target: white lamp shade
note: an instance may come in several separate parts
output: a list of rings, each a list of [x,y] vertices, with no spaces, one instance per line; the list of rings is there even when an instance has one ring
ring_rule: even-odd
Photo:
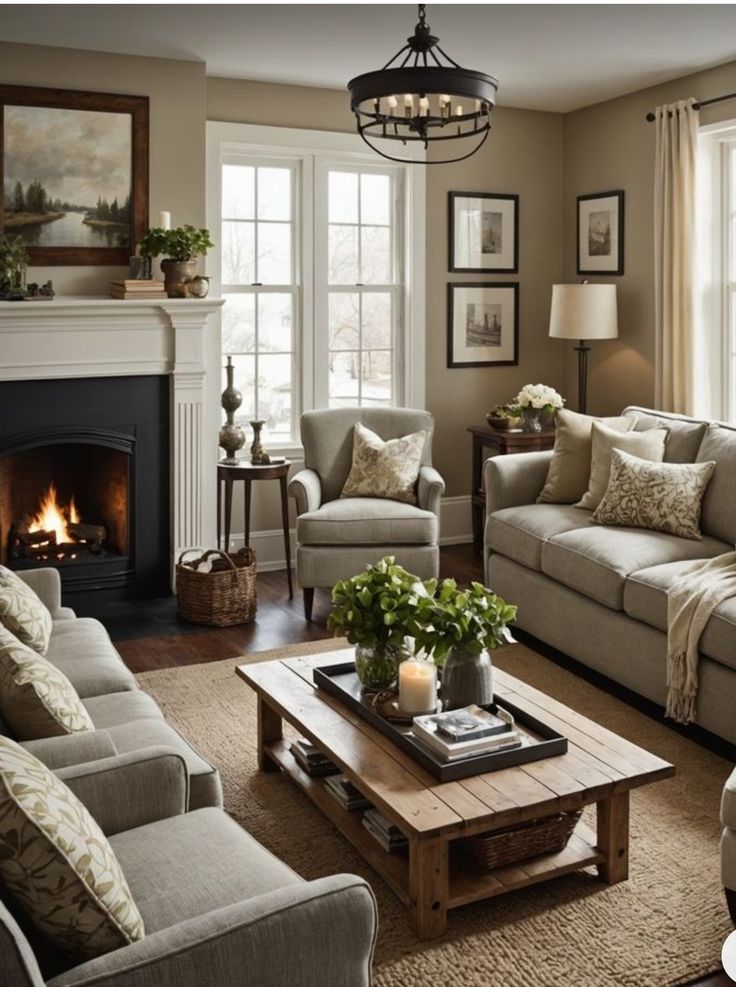
[[[553,286],[549,333],[550,337],[578,340],[591,340],[617,338],[618,334],[616,284],[558,284]]]

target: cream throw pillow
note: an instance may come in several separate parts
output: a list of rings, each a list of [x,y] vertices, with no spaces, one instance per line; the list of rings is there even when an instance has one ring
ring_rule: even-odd
[[[398,438],[385,441],[361,423],[354,425],[352,467],[340,497],[373,497],[391,499],[411,504],[417,504],[416,486],[428,431],[423,430]]]
[[[537,499],[537,503],[555,503],[574,504],[583,496],[588,486],[591,468],[592,424],[597,421],[603,421],[608,427],[621,432],[627,432],[633,429],[637,421],[635,416],[627,416],[599,419],[564,409],[557,411],[554,450],[545,485]]]
[[[94,724],[70,681],[58,668],[23,644],[4,628],[0,626],[0,713],[18,739],[30,740],[94,730]]]
[[[666,532],[694,540],[701,540],[700,519],[703,497],[717,465],[714,461],[695,464],[656,463],[632,456],[621,450],[613,450],[612,455],[609,485],[591,520],[596,524],[636,527]]]
[[[35,757],[8,738],[0,737],[0,877],[4,886],[39,931],[50,938],[58,947],[79,958],[93,958],[144,938],[144,925],[118,861],[107,839],[86,808],[63,782]]]
[[[51,614],[34,591],[12,571],[0,565],[0,622],[21,641],[41,654],[46,654],[52,628]]]
[[[606,491],[610,476],[612,450],[616,449],[623,450],[641,459],[657,462],[663,461],[667,434],[667,429],[663,428],[650,429],[643,432],[632,431],[623,434],[597,422],[592,426],[592,446],[591,469],[588,489],[576,507],[593,510],[598,506]]]

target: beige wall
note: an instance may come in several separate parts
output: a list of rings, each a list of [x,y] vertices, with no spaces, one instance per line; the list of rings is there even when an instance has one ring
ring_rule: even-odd
[[[171,210],[174,223],[203,225],[205,218],[205,158],[204,137],[206,113],[205,69],[202,63],[150,58],[0,42],[0,84],[44,86],[150,96],[150,215],[155,220],[160,210]],[[126,269],[113,267],[55,267],[29,269],[29,278],[38,281],[53,278],[56,290],[65,294],[106,293],[111,279],[122,275]]]
[[[650,405],[654,402],[654,316],[653,205],[655,126],[645,121],[646,113],[663,103],[693,96],[702,100],[736,90],[736,61],[725,65],[571,113],[564,117],[564,249],[566,281],[576,281],[576,195],[616,189],[625,190],[625,274],[620,278],[589,278],[596,281],[616,281],[619,285],[619,340],[593,343],[588,390],[589,411],[608,415],[631,403]],[[736,117],[736,101],[701,111],[702,124]],[[568,343],[565,363],[567,393],[575,394],[576,356]]]

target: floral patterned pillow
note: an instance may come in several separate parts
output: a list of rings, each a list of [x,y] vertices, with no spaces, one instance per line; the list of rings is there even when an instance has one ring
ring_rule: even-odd
[[[371,497],[391,499],[411,504],[417,504],[416,487],[425,443],[428,435],[427,429],[398,438],[385,441],[361,423],[357,423],[354,427],[352,467],[340,497]]]
[[[38,930],[66,952],[80,959],[94,958],[144,938],[144,925],[118,861],[107,839],[86,808],[63,782],[35,757],[8,738],[0,737],[0,877],[4,887]]]
[[[694,540],[701,540],[700,519],[703,496],[716,467],[715,461],[693,464],[659,463],[641,459],[614,448],[611,458],[610,479],[605,493],[591,519],[596,524],[636,527],[666,532]]]
[[[0,624],[0,713],[16,737],[23,741],[94,730],[94,724],[72,684],[58,668],[26,646]]]
[[[52,617],[45,605],[33,590],[11,570],[0,565],[0,623],[4,626],[21,641],[43,656],[47,650],[52,628]]]

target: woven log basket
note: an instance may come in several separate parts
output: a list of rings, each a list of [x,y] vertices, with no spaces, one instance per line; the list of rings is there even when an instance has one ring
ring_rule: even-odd
[[[516,863],[529,858],[559,851],[565,848],[582,814],[582,809],[571,812],[565,812],[526,823],[509,829],[470,839],[466,841],[477,862],[489,870]]]
[[[184,562],[185,551],[179,558],[176,568],[176,584],[179,614],[187,621],[198,624],[221,627],[250,622],[254,619],[257,607],[256,580],[256,558],[252,549],[245,547],[231,555],[219,550],[209,550],[198,558]],[[212,557],[210,571],[198,571],[198,567]]]

